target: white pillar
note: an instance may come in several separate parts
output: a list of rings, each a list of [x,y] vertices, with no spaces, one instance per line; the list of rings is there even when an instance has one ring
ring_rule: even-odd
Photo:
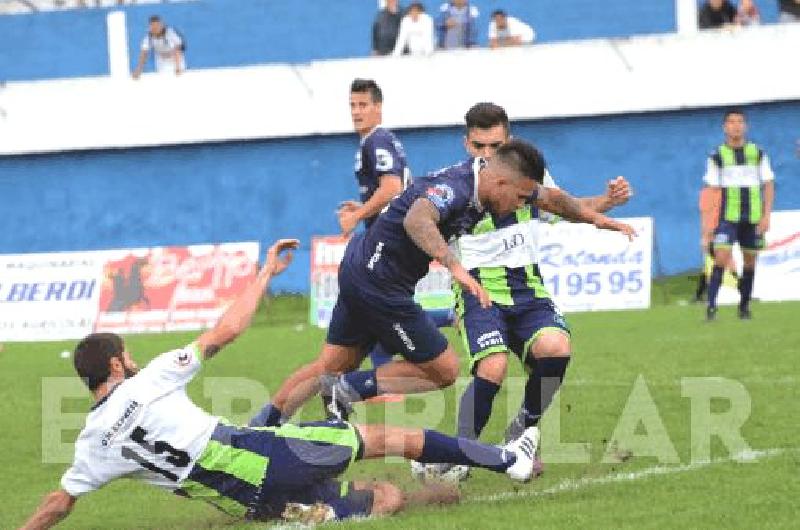
[[[130,67],[126,23],[126,15],[124,11],[110,11],[107,16],[107,27],[109,70],[111,78],[126,78],[130,76]]]
[[[698,30],[698,5],[697,0],[675,0],[677,33],[680,34],[695,34]]]

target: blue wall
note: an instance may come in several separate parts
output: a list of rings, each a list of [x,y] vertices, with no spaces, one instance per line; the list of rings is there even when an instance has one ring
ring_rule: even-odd
[[[187,59],[190,67],[201,68],[279,62],[305,62],[317,59],[364,56],[370,52],[370,27],[376,11],[374,0],[310,0],[298,1],[236,0],[200,0],[194,2],[126,7],[132,64],[134,64],[149,15],[158,13],[169,23],[180,29],[187,39]],[[105,16],[108,10],[100,9],[77,10],[20,15],[0,16],[0,80],[23,80],[77,76],[106,75],[108,71]],[[674,9],[672,1],[609,0],[598,2],[594,0],[536,0],[472,0],[480,9],[481,42],[485,43],[491,10],[501,7],[536,27],[539,42],[592,37],[611,37],[673,31],[675,27]],[[428,12],[437,13],[440,1],[426,0]]]
[[[333,211],[338,201],[358,195],[351,167],[357,141],[353,135],[203,145],[0,158],[0,210],[3,214],[0,253],[94,249],[260,239],[263,245],[279,237],[299,237],[306,246],[293,268],[274,283],[279,290],[306,291],[308,284],[308,244],[311,235],[336,233],[338,227]],[[600,194],[607,179],[622,173],[632,182],[637,193],[631,203],[618,210],[618,216],[653,215],[664,273],[677,273],[698,265],[698,220],[696,204],[707,153],[721,141],[721,110],[706,110],[518,123],[514,124],[515,135],[535,141],[546,154],[552,172],[562,186],[577,195]],[[778,178],[776,209],[800,209],[800,162],[794,152],[800,113],[800,102],[752,106],[748,111],[752,138],[769,152]],[[454,128],[399,131],[417,176],[463,158],[462,130]]]

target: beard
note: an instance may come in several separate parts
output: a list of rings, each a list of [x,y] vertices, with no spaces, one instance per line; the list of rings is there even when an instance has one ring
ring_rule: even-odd
[[[139,369],[137,368],[131,368],[125,367],[124,370],[124,374],[126,379],[132,378],[134,376],[138,373]]]

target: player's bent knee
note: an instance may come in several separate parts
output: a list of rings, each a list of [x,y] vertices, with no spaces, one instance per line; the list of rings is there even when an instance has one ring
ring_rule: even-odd
[[[492,382],[498,385],[502,384],[506,376],[508,361],[508,353],[495,353],[479,361],[475,370],[475,375],[481,378]]]
[[[433,381],[440,387],[447,387],[453,385],[458,377],[460,365],[458,357],[454,350],[449,347],[433,363],[431,367],[431,373]]]
[[[553,330],[545,332],[532,344],[530,353],[536,358],[569,356],[571,353],[571,346],[568,334]]]
[[[398,512],[404,507],[405,501],[403,492],[396,486],[388,482],[377,482],[369,486],[374,495],[371,515],[389,515]]]

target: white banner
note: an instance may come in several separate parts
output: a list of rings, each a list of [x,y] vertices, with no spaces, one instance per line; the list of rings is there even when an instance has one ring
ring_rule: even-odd
[[[0,341],[33,341],[81,338],[92,331],[95,322],[100,294],[105,253],[101,252],[66,252],[20,255],[0,255]]]
[[[770,228],[766,236],[766,248],[759,254],[756,270],[753,296],[758,299],[769,301],[800,300],[800,210],[773,212],[770,221]]]
[[[653,225],[651,218],[631,218],[619,220],[631,224],[639,234],[631,243],[623,234],[597,229],[590,225],[562,222],[551,225],[542,224],[539,239],[539,264],[544,283],[559,308],[565,312],[619,309],[648,308],[650,304]]]

